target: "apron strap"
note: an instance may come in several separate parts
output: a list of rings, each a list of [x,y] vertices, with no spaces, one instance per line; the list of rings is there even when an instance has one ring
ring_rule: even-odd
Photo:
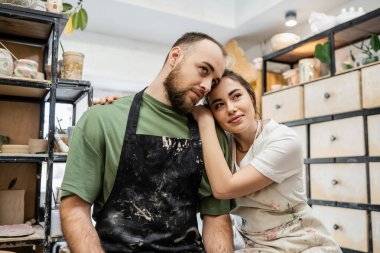
[[[127,134],[135,134],[137,130],[137,126],[139,117],[139,115],[143,94],[146,88],[145,88],[139,92],[135,95],[132,103],[131,106],[128,117],[126,132],[126,135],[125,135],[127,138]]]
[[[137,131],[137,127],[139,116],[139,115],[143,94],[146,88],[145,88],[139,92],[135,95],[129,112],[126,131],[126,135],[124,136],[127,136],[127,134],[135,134]],[[186,115],[188,119],[188,126],[190,133],[190,138],[194,140],[200,140],[200,136],[197,122],[196,122],[191,113],[190,113]]]
[[[190,113],[186,115],[188,119],[188,126],[190,133],[190,138],[193,140],[200,140],[200,137],[198,125],[194,118],[193,117],[191,113]]]

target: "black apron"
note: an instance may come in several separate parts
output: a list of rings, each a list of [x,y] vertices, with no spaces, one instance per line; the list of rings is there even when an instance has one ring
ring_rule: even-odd
[[[201,145],[198,128],[194,119],[189,115],[188,122],[191,138],[186,139],[136,134],[138,120],[143,91],[135,95],[130,110],[117,173],[112,191],[103,208],[97,221],[96,228],[100,238],[102,246],[106,252],[204,252],[202,241],[198,231],[196,215],[198,199],[198,191],[203,169],[203,165]]]

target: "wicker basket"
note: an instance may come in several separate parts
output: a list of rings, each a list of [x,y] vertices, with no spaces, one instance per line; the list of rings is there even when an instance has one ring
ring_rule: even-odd
[[[8,4],[12,5],[19,6],[27,8],[32,8],[34,9],[37,5],[37,0],[0,0],[0,4]]]

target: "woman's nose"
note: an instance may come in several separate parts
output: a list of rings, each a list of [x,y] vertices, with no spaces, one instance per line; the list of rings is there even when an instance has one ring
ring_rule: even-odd
[[[232,114],[236,112],[237,110],[237,109],[234,103],[228,102],[227,104],[227,108],[228,112]]]

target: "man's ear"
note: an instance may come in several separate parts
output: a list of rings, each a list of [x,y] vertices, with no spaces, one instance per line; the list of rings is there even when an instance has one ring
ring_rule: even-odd
[[[170,50],[168,60],[170,66],[173,68],[176,66],[183,57],[183,50],[179,47],[174,47]]]

